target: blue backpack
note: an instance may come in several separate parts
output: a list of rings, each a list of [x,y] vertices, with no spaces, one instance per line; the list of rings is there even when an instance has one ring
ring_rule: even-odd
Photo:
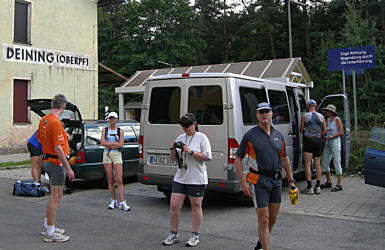
[[[14,185],[13,192],[12,194],[16,196],[39,197],[43,196],[50,191],[46,188],[41,186],[41,184],[32,180],[18,180]]]

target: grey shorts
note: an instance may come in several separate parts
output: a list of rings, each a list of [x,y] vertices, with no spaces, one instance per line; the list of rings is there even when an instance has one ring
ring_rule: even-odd
[[[250,184],[251,187],[253,192],[253,200],[255,208],[262,208],[266,207],[271,203],[281,203],[281,200],[282,186],[270,188],[259,187],[258,185]]]
[[[179,193],[187,195],[185,196],[198,197],[202,197],[204,196],[204,192],[206,188],[206,185],[198,185],[182,184],[177,182],[173,182],[172,187],[172,193]]]
[[[49,176],[50,185],[53,186],[64,186],[66,179],[66,172],[64,167],[55,165],[51,162],[43,161],[43,169]]]

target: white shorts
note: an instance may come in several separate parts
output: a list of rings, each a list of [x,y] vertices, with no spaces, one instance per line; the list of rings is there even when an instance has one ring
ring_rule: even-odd
[[[115,151],[113,152],[104,152],[103,155],[103,163],[110,164],[121,164],[123,163],[122,159],[122,155],[121,152],[117,152]]]

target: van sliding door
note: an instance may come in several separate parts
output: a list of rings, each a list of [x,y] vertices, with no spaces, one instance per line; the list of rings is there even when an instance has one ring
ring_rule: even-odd
[[[293,153],[294,155],[293,139],[295,139],[295,135],[292,130],[292,123],[296,121],[294,121],[294,116],[289,113],[291,113],[289,107],[285,86],[280,84],[268,83],[266,85],[269,101],[272,107],[273,111],[272,125],[276,129],[281,133],[284,138],[286,147],[287,154],[292,164],[293,164]]]

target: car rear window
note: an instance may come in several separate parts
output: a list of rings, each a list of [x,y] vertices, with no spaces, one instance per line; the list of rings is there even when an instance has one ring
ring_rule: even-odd
[[[265,89],[263,88],[256,88],[240,87],[240,95],[242,111],[243,123],[246,125],[254,125],[258,123],[257,119],[256,118],[256,107],[258,103],[267,101]]]
[[[85,146],[101,146],[101,133],[102,129],[106,127],[106,125],[99,125],[95,126],[87,126],[85,129],[85,134],[86,138],[85,142]],[[120,128],[123,129],[124,133],[124,144],[137,143],[138,141],[138,136],[140,128],[140,126],[138,125],[119,125]]]
[[[181,89],[178,87],[154,87],[151,92],[151,98],[149,110],[149,117],[148,119],[150,123],[157,124],[177,124],[180,117],[180,111]]]
[[[194,114],[197,120],[197,123],[201,125],[219,125],[223,123],[223,105],[222,90],[221,86],[214,85],[212,86],[190,86],[188,93],[188,112]]]

